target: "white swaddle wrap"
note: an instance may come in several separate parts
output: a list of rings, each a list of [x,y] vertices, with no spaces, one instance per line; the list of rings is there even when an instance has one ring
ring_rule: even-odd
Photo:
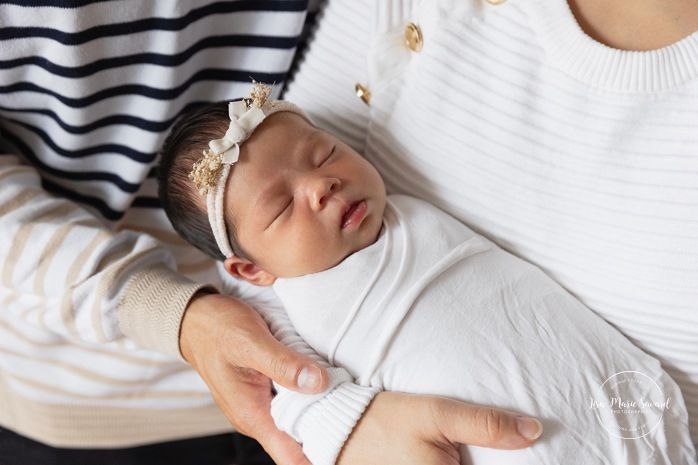
[[[696,456],[689,437],[686,410],[678,388],[655,360],[631,344],[627,339],[535,267],[507,253],[430,204],[405,196],[389,196],[383,230],[377,243],[348,257],[338,266],[325,272],[277,281],[274,286],[299,334],[329,361],[347,368],[361,384],[377,386],[386,390],[442,395],[470,402],[517,411],[541,419],[545,435],[532,447],[514,452],[467,446],[462,447],[463,463],[497,464],[692,464]],[[612,408],[612,398],[644,404],[630,408]]]

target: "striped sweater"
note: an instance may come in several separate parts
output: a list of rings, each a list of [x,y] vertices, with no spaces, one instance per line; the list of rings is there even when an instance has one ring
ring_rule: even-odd
[[[178,342],[180,320],[189,298],[206,283],[231,291],[214,262],[182,241],[173,231],[159,205],[154,174],[158,148],[175,118],[194,104],[247,95],[251,78],[275,84],[276,95],[285,81],[305,19],[307,0],[221,1],[14,1],[0,3],[0,146],[0,238],[0,425],[40,441],[60,447],[118,447],[231,431],[231,426],[216,406],[204,383],[188,364],[182,363]],[[339,428],[313,423],[334,434],[316,447],[333,458],[375,390],[354,387],[343,370],[330,370],[335,390],[323,400],[316,416],[337,402],[352,405],[333,417]],[[299,349],[307,351],[293,333],[284,329],[281,339]],[[265,317],[278,310],[269,304]],[[319,398],[297,400],[310,404]]]
[[[614,50],[593,40],[581,30],[565,0],[510,0],[496,7],[482,0],[336,0],[329,3],[307,54],[285,96],[304,108],[321,125],[367,155],[384,177],[389,192],[410,194],[431,201],[508,250],[536,264],[643,349],[658,358],[680,386],[690,414],[692,439],[698,441],[698,32],[670,46],[646,53]],[[410,21],[420,27],[424,47],[416,53],[405,44],[404,31]],[[371,93],[369,107],[354,95],[354,84],[362,83]]]

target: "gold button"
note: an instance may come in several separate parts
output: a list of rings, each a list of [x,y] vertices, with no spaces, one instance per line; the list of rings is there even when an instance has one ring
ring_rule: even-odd
[[[360,84],[358,82],[355,87],[356,94],[365,104],[369,105],[371,96],[371,94],[369,90]]]
[[[423,38],[420,27],[411,22],[405,27],[405,41],[408,46],[411,50],[415,52],[419,52],[422,48],[423,44]]]
[[[507,0],[487,0],[487,2],[493,5],[498,5],[502,4]]]

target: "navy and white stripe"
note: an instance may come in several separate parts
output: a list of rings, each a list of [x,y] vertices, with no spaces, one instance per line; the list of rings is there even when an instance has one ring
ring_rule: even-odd
[[[0,126],[2,141],[41,171],[47,189],[92,207],[106,220],[118,220],[131,205],[158,205],[156,198],[138,198],[138,192],[155,162],[163,136],[177,116],[197,102],[237,97],[247,93],[251,78],[275,84],[277,94],[283,85],[297,45],[308,0],[263,0],[257,1],[184,2],[82,1],[3,2],[0,7],[3,23],[0,29]],[[109,24],[103,24],[106,10]],[[146,18],[143,9],[150,10]]]
[[[275,84],[277,95],[286,79],[304,23],[307,0],[247,1],[186,0],[62,1],[0,1],[0,177],[0,425],[42,442],[61,447],[119,447],[227,432],[232,429],[197,373],[179,359],[179,329],[183,312],[192,296],[205,282],[223,288],[217,265],[177,237],[159,204],[154,173],[159,147],[173,121],[193,104],[242,96],[250,92],[251,78]]]

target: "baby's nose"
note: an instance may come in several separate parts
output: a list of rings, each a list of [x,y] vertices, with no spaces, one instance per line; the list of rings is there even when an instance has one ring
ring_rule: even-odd
[[[312,208],[317,211],[323,209],[326,205],[329,199],[338,189],[340,185],[340,179],[328,177],[319,177],[317,178],[309,179],[307,187],[308,197]]]

